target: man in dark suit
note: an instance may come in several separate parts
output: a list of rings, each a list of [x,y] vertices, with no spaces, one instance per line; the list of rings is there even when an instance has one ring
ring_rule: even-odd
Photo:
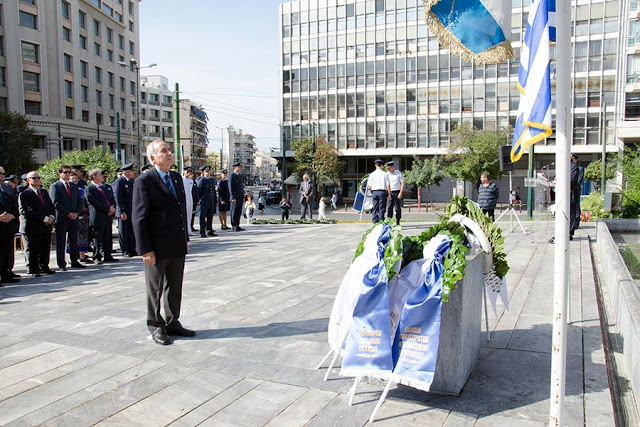
[[[56,248],[57,262],[58,266],[61,270],[66,271],[65,248],[68,242],[71,266],[75,268],[86,268],[79,262],[78,241],[77,242],[79,222],[78,224],[78,218],[82,213],[82,202],[77,185],[69,182],[71,171],[70,165],[61,165],[59,168],[59,177],[61,178],[50,186],[49,192],[56,211],[55,227],[56,233]]]
[[[579,177],[580,171],[578,163],[578,156],[575,154],[571,154],[570,181],[570,240],[572,240],[575,232],[579,225],[579,218],[576,213],[581,208],[579,207],[580,201],[580,190]]]
[[[155,343],[162,345],[167,345],[173,343],[169,336],[195,336],[195,331],[184,328],[179,321],[180,314],[185,257],[188,251],[188,234],[185,190],[180,175],[169,170],[173,162],[173,156],[168,145],[163,140],[156,140],[147,146],[147,157],[154,167],[138,178],[134,188],[133,203],[133,224],[138,252],[142,255],[145,266],[145,278],[147,293],[147,326]],[[164,319],[161,314],[161,304],[164,308]]]
[[[55,208],[47,191],[43,189],[40,176],[36,171],[32,171],[27,174],[28,187],[19,195],[20,225],[20,231],[23,235],[28,271],[33,277],[40,277],[42,272],[49,274],[56,273],[49,268],[49,264],[52,226],[55,216]]]
[[[240,227],[240,220],[244,199],[244,183],[242,173],[241,174],[242,168],[241,162],[237,162],[232,165],[234,170],[230,178],[230,192],[232,208],[232,215],[231,222],[233,231],[243,231],[244,229]]]
[[[100,169],[96,169],[89,170],[89,178],[92,182],[85,189],[85,196],[89,205],[90,215],[89,220],[90,234],[93,240],[93,260],[94,264],[102,264],[103,260],[113,262],[114,259],[106,247],[107,240],[111,234],[106,228],[111,226],[111,218],[115,213],[115,202],[110,199],[106,189],[103,185],[103,176]]]
[[[12,246],[14,233],[13,228],[13,222],[17,222],[17,200],[10,194],[0,189],[0,268],[1,276],[0,287],[5,283],[15,283],[19,281],[18,277],[14,277],[11,271],[11,263],[13,252]]]
[[[7,223],[7,229],[9,237],[5,242],[7,246],[6,251],[8,254],[6,266],[2,271],[2,278],[5,283],[11,283],[16,282],[20,275],[14,273],[13,271],[15,260],[14,235],[19,232],[19,212],[18,203],[17,180],[16,174],[5,177],[5,182],[10,190],[6,192],[5,203],[8,204],[7,211],[15,217]]]
[[[130,163],[122,166],[123,175],[115,181],[113,187],[115,195],[116,205],[116,218],[118,218],[118,230],[120,247],[124,256],[132,257],[137,255],[136,251],[135,238],[131,219],[132,209],[133,189],[135,184],[133,167],[135,163]]]
[[[200,220],[199,224],[201,237],[216,236],[212,223],[214,215],[216,211],[216,186],[215,179],[211,177],[210,168],[209,166],[203,166],[200,170],[204,173],[197,181],[197,195],[200,202]]]

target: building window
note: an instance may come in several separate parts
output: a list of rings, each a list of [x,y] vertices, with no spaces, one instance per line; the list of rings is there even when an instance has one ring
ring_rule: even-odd
[[[120,77],[120,91],[122,92],[126,92],[126,79],[124,77]]]
[[[89,148],[89,140],[85,139],[81,139],[80,142],[80,149],[83,150],[88,150]]]
[[[123,50],[124,50],[125,40],[124,36],[122,35],[118,35],[119,41],[119,48]]]
[[[22,47],[22,58],[23,62],[39,63],[39,49],[38,45],[22,41],[21,45]]]
[[[116,126],[115,117],[111,116],[109,116],[109,125],[110,127],[114,127]]]
[[[71,55],[65,54],[64,55],[64,68],[65,72],[72,73],[73,73],[73,59]]]
[[[136,85],[134,81],[130,81],[130,93],[131,95],[135,95],[136,93]]]
[[[113,29],[109,27],[106,27],[107,38],[107,42],[109,43],[113,43]]]
[[[129,1],[128,6],[128,11],[130,15],[133,15],[134,13],[134,6],[133,2]]]
[[[81,49],[87,50],[87,39],[85,36],[81,35],[79,37],[79,45]]]
[[[170,111],[164,111],[163,114],[163,118],[166,119],[170,119],[168,120],[172,119],[172,112]]]
[[[66,151],[72,151],[73,149],[73,139],[71,138],[63,138],[63,149]]]
[[[95,82],[101,84],[102,82],[102,69],[99,67],[95,67]]]
[[[35,0],[20,0],[21,2],[33,5],[35,5]]]
[[[24,90],[36,92],[40,92],[39,75],[31,72],[23,71]]]
[[[110,94],[108,96],[109,107],[110,109],[114,109],[114,95]]]
[[[0,35],[0,57],[4,57],[5,56],[4,47],[4,37]]]
[[[97,56],[101,56],[101,45],[98,43],[94,43],[94,52]]]
[[[68,107],[68,105],[65,109],[65,117],[70,120],[73,120],[74,118],[74,111],[73,107]]]
[[[86,28],[86,13],[80,10],[79,13],[78,19],[80,28]]]
[[[133,41],[129,41],[129,52],[131,55],[135,55],[135,43]]]
[[[88,123],[89,121],[89,111],[85,110],[82,110],[82,121]]]
[[[112,17],[113,15],[113,9],[109,6],[107,4],[103,3],[102,6],[102,10],[108,15]]]
[[[97,89],[95,93],[96,99],[96,105],[99,107],[103,106],[102,105],[102,91],[98,90]]]
[[[120,110],[124,112],[125,110],[126,112],[126,105],[125,100],[124,98],[120,98]]]
[[[6,87],[6,68],[4,67],[0,67],[0,87]]]
[[[163,103],[166,104],[171,104],[172,102],[172,97],[170,96],[164,95],[163,98]]]
[[[114,73],[110,72],[108,72],[108,84],[110,88],[113,88],[114,86]]]
[[[25,99],[25,114],[40,115],[41,115],[42,112],[41,107],[41,102],[31,101],[26,101]]]
[[[88,78],[88,63],[84,61],[80,61],[81,72],[81,76],[84,78]]]
[[[108,61],[113,62],[113,51],[109,49],[108,51],[107,49],[107,59]]]
[[[81,87],[81,98],[82,102],[88,102],[88,87],[83,85]]]
[[[129,21],[129,31],[134,32],[134,25],[133,21]]]
[[[101,24],[99,21],[95,20],[94,21],[94,34],[99,37],[100,37],[101,33]]]
[[[62,29],[62,36],[63,40],[68,41],[66,42],[71,42],[71,30],[68,28],[63,26]]]
[[[70,4],[67,2],[63,0],[61,2],[61,12],[62,18],[69,20],[70,20]]]
[[[19,11],[19,25],[25,27],[31,28],[33,29],[37,29],[37,16],[23,11]]]

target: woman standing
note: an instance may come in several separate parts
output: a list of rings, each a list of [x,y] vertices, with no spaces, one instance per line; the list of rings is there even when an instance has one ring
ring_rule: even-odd
[[[223,169],[220,173],[220,178],[218,181],[218,186],[217,190],[218,194],[219,216],[220,221],[222,230],[228,230],[231,228],[227,226],[227,213],[230,209],[230,191],[228,177],[228,169]]]
[[[185,190],[186,204],[187,220],[188,232],[190,236],[196,235],[192,230],[192,216],[188,214],[191,213],[193,209],[193,188],[194,184],[193,177],[193,169],[190,167],[185,167],[183,170],[183,185]]]

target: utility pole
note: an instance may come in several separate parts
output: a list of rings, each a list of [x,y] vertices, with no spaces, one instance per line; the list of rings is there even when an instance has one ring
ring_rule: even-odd
[[[59,151],[59,156],[62,160],[63,152],[63,142],[61,132],[61,128],[60,123],[57,123],[57,128]]]
[[[120,113],[116,111],[116,160],[123,164],[122,159],[123,161],[121,154],[121,139],[120,118]]]
[[[180,145],[180,110],[179,87],[179,83],[175,82],[174,101],[174,120],[175,124],[174,129],[175,153],[176,157],[175,164],[180,166],[180,158],[181,154]]]
[[[530,186],[527,187],[527,218],[532,219],[533,217],[533,207],[535,198],[534,193],[534,187],[531,186],[531,179],[535,178],[535,155],[534,150],[535,144],[530,146],[529,145],[528,162],[528,176],[530,179]]]

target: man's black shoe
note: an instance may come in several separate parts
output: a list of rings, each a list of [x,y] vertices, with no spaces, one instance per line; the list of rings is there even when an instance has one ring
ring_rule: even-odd
[[[54,271],[49,268],[43,268],[42,271],[43,272],[48,275],[53,274],[55,274],[55,271]]]
[[[30,273],[31,275],[31,277],[40,277],[43,276],[39,273]]]
[[[9,272],[9,275],[12,277],[16,278],[20,278],[21,276],[20,274],[16,274],[12,272]]]
[[[20,279],[12,277],[2,277],[1,280],[2,282],[7,283],[16,283],[20,281]]]
[[[168,345],[172,344],[172,340],[167,336],[167,334],[162,331],[151,333],[152,339],[156,344],[163,345]]]
[[[86,268],[86,266],[78,262],[74,263],[72,263],[71,266],[73,268]]]
[[[217,236],[215,232],[216,231],[211,230],[206,234],[209,236],[215,237]]]
[[[234,230],[234,231],[238,232],[241,231],[245,231],[245,229],[238,226],[239,227],[235,227]]]
[[[119,260],[112,257],[108,257],[110,258],[104,258],[104,262],[119,262]]]
[[[66,266],[62,267],[60,267],[58,268],[62,271],[67,271],[67,270]]]
[[[177,327],[172,329],[167,329],[167,335],[171,336],[192,337],[196,335],[196,331],[188,329],[181,326]]]
[[[200,237],[202,238],[206,238],[209,237],[205,234],[200,234]]]

